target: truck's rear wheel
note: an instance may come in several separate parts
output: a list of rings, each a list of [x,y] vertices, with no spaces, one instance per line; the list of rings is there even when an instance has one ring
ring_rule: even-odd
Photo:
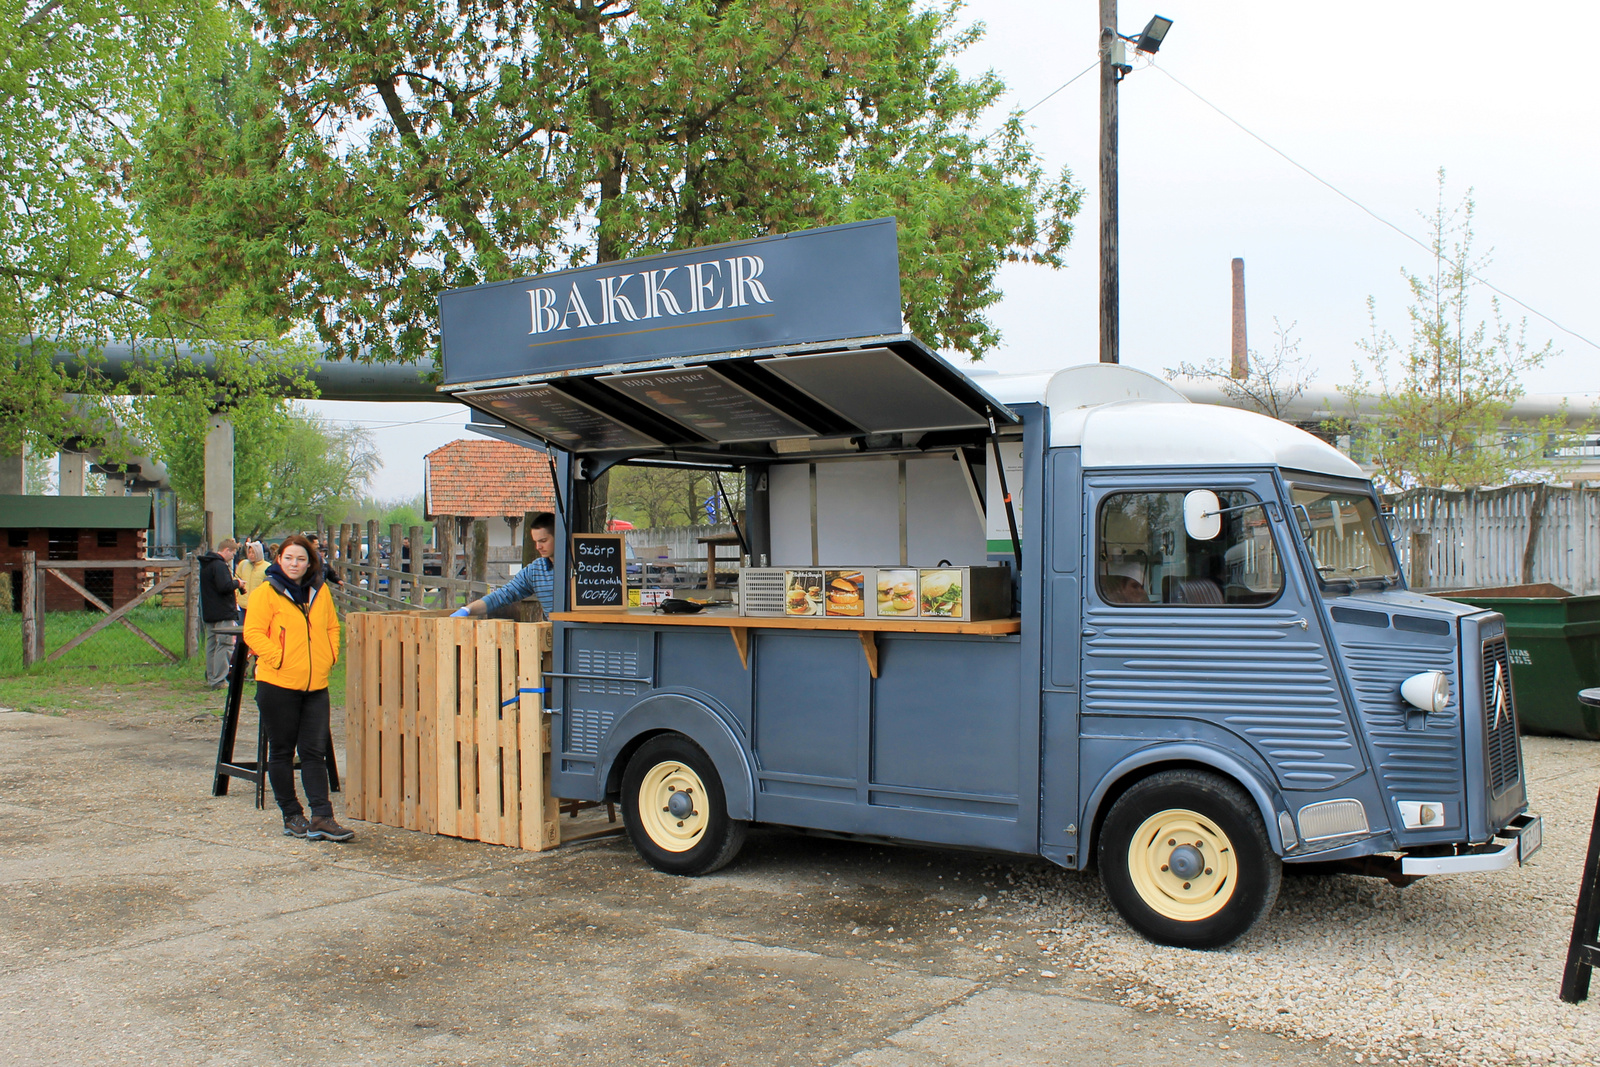
[[[743,844],[748,823],[728,817],[722,783],[710,758],[694,743],[680,734],[664,734],[647,740],[630,759],[623,776],[622,795],[625,822],[630,839],[641,856],[658,870],[678,875],[700,875],[715,871],[732,860]]]
[[[1211,773],[1189,770],[1160,772],[1131,786],[1114,804],[1102,826],[1097,853],[1102,882],[1112,903],[1132,927],[1152,941],[1187,948],[1220,948],[1239,938],[1270,910],[1279,890],[1283,865],[1272,849],[1254,802],[1240,787]]]

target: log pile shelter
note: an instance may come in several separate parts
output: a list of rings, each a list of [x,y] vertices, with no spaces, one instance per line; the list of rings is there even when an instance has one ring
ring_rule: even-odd
[[[37,561],[128,561],[146,558],[147,538],[153,512],[150,496],[110,497],[19,495],[0,495],[0,572],[11,573],[10,586],[13,610],[21,611],[21,568],[24,551],[34,551]],[[138,595],[146,574],[136,567],[85,569],[80,580],[87,589],[115,610]],[[45,576],[45,611],[73,611],[96,610],[83,596],[52,576]]]

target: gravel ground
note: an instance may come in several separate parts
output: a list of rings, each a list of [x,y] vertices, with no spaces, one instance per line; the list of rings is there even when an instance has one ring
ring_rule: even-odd
[[[1253,933],[1226,951],[1205,952],[1153,947],[1128,930],[1106,901],[1095,875],[1001,866],[992,872],[1004,884],[994,905],[1033,924],[1041,947],[1063,963],[1107,979],[1124,1004],[1188,1012],[1244,1027],[1327,1041],[1355,1050],[1359,1062],[1386,1061],[1425,1065],[1600,1064],[1600,975],[1591,1001],[1574,1007],[1560,1002],[1558,994],[1600,777],[1600,743],[1524,737],[1531,807],[1544,816],[1544,847],[1526,867],[1492,875],[1434,876],[1400,890],[1379,879],[1354,876],[1286,876],[1275,910]]]

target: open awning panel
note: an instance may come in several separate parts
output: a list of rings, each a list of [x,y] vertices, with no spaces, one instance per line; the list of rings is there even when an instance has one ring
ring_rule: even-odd
[[[456,392],[457,399],[502,422],[573,453],[669,453],[676,459],[733,459],[746,461],[778,453],[772,443],[955,431],[984,432],[990,423],[1012,424],[1015,416],[966,377],[909,337],[882,344],[823,352],[734,354],[689,359],[682,365],[623,371],[613,367],[547,377],[543,380]]]
[[[919,432],[986,427],[988,417],[940,386],[888,348],[872,348],[863,350],[761,359],[760,366],[807,394],[867,433]]]

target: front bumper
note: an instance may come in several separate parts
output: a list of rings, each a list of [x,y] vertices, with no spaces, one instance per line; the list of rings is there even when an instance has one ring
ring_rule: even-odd
[[[1463,873],[1478,873],[1500,871],[1526,862],[1542,845],[1542,819],[1539,815],[1524,813],[1515,817],[1488,844],[1472,846],[1455,846],[1449,854],[1407,854],[1402,857],[1401,874],[1409,876]]]

